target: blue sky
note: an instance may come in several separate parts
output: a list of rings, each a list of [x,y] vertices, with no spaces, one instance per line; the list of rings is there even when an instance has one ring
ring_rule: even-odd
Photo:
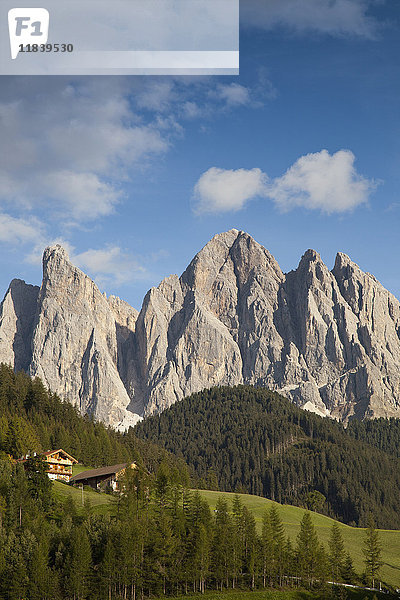
[[[400,6],[398,0],[241,0],[240,77],[102,77],[66,78],[60,77],[0,78],[0,289],[5,292],[13,276],[40,285],[41,277],[40,256],[45,246],[58,240],[67,247],[73,260],[109,294],[117,294],[139,309],[145,292],[171,273],[181,273],[196,253],[214,234],[234,227],[247,231],[272,252],[285,272],[294,268],[307,248],[315,248],[332,269],[336,252],[345,252],[365,270],[373,273],[387,288],[400,298]]]

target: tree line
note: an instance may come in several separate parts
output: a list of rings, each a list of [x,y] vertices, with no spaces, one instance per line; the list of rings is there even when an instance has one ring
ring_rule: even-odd
[[[173,595],[210,590],[282,588],[303,587],[324,590],[333,587],[326,581],[357,583],[361,580],[354,570],[352,560],[345,551],[339,525],[333,524],[328,545],[325,549],[318,539],[310,513],[305,511],[297,538],[294,542],[286,537],[278,508],[273,506],[264,513],[261,532],[257,532],[254,517],[237,495],[231,504],[221,495],[213,512],[198,491],[190,491],[187,487],[187,473],[161,463],[154,476],[141,469],[129,471],[124,479],[124,493],[115,498],[114,509],[110,515],[94,514],[88,503],[79,513],[71,498],[62,503],[53,497],[51,484],[46,474],[46,466],[38,457],[29,459],[24,467],[3,456],[0,461],[0,596],[12,600],[104,600],[139,600],[153,596]],[[366,568],[364,579],[371,583],[379,575],[380,553],[376,531],[372,525],[365,544]]]
[[[348,432],[342,424],[302,410],[278,394],[263,388],[242,385],[234,387],[217,387],[197,393],[172,406],[161,414],[146,419],[135,427],[135,434],[144,440],[160,444],[167,450],[183,458],[194,473],[197,487],[242,492],[263,496],[279,502],[312,508],[351,525],[366,526],[369,513],[373,514],[379,527],[396,529],[400,528],[400,460],[389,451],[399,442],[397,422],[371,422],[351,425]]]

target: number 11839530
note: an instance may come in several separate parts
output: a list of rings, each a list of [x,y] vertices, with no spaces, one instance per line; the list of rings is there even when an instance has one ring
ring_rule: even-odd
[[[73,52],[73,44],[59,43],[53,44],[47,43],[45,44],[28,44],[24,45],[24,44],[19,45],[19,52],[26,52],[31,53],[42,52],[59,52],[63,53],[67,52],[69,53]]]

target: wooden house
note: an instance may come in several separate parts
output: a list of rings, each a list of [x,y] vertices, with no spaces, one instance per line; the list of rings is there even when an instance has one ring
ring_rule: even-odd
[[[78,463],[78,461],[62,449],[45,452],[41,455],[48,464],[48,475],[51,480],[61,480],[69,483],[72,476],[72,465]]]
[[[120,464],[84,471],[70,478],[70,483],[75,484],[88,485],[95,489],[105,489],[108,487],[115,491],[119,491],[120,488],[119,481],[125,473],[127,468],[136,468],[135,463],[124,463]]]
[[[51,451],[51,450],[41,453],[34,452],[32,455],[27,454],[15,462],[25,463],[30,458],[39,457],[43,459],[43,461],[47,463],[48,467],[47,473],[49,478],[52,480],[60,480],[69,483],[70,479],[72,476],[72,465],[78,463],[78,461],[62,449]]]

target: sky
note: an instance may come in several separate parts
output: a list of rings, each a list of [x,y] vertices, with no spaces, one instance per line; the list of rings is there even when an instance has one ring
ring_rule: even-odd
[[[71,260],[95,280],[102,292],[117,295],[139,309],[146,291],[172,273],[181,274],[194,256],[215,234],[234,228],[248,232],[274,255],[284,272],[294,269],[308,247],[317,250],[328,267],[332,269],[337,251],[346,253],[364,270],[372,273],[400,299],[400,0],[242,0],[240,19],[240,76],[173,76],[0,77],[0,297],[14,277],[40,286],[42,250],[49,244],[60,243],[69,251]]]

